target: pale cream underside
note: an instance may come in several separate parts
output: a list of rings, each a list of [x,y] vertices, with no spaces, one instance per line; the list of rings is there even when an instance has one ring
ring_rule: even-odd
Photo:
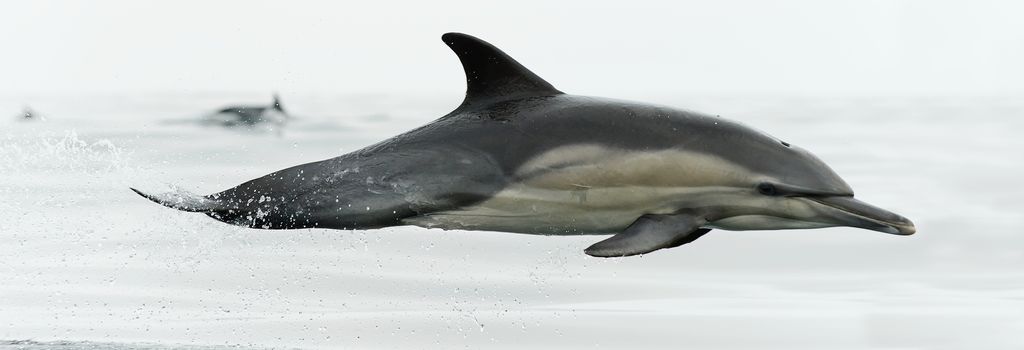
[[[641,215],[671,213],[687,207],[729,204],[748,196],[750,184],[757,180],[749,170],[721,158],[706,154],[679,150],[637,151],[610,149],[595,145],[576,145],[558,148],[542,154],[527,162],[517,172],[517,177],[526,179],[499,192],[490,199],[470,207],[406,219],[404,223],[429,228],[486,230],[546,234],[594,234],[619,232]]]

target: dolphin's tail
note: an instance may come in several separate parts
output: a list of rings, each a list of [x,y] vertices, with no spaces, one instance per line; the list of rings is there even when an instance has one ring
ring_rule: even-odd
[[[178,189],[172,192],[167,192],[155,195],[145,193],[134,188],[129,188],[134,192],[152,201],[167,207],[189,212],[214,213],[231,211],[237,208],[219,201]]]

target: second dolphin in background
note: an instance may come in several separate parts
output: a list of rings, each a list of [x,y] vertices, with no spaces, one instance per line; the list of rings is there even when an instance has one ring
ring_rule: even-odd
[[[247,127],[268,126],[274,129],[278,130],[282,129],[287,122],[291,118],[282,106],[279,96],[275,93],[273,97],[273,102],[269,105],[237,105],[225,107],[213,113],[206,115],[201,121],[202,124],[223,126],[228,127]]]

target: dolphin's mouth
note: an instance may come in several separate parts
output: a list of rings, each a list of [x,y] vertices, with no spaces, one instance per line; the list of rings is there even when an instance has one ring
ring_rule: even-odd
[[[874,206],[856,199],[851,196],[807,196],[808,199],[835,209],[842,212],[835,216],[847,226],[858,227],[892,234],[899,235],[913,235],[916,231],[915,225],[908,219],[895,213]]]

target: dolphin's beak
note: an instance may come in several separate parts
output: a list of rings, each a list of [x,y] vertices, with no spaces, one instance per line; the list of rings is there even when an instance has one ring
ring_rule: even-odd
[[[808,196],[807,198],[813,201],[835,209],[832,216],[844,225],[862,228],[899,235],[913,235],[916,231],[914,224],[907,218],[856,199],[851,196]]]

